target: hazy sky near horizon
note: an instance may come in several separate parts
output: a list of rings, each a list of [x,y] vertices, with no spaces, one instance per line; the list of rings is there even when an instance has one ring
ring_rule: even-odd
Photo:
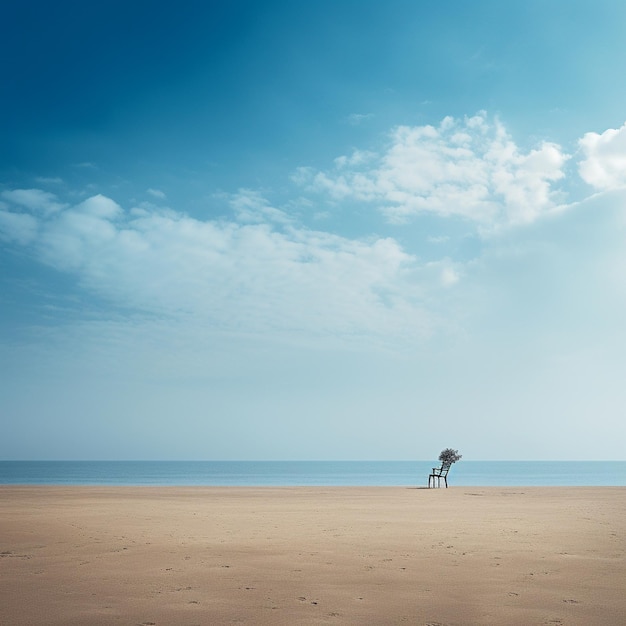
[[[626,173],[626,4],[615,1],[323,1],[59,1],[4,2],[0,8],[0,290],[0,459],[435,459],[443,447],[457,447],[466,459],[626,459]]]

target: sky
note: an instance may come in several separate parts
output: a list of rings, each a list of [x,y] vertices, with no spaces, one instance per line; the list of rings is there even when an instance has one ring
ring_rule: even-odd
[[[466,460],[626,460],[626,158],[625,3],[617,1],[329,1],[41,1],[0,4],[0,347],[0,459],[309,460],[434,460],[445,446],[458,449]]]

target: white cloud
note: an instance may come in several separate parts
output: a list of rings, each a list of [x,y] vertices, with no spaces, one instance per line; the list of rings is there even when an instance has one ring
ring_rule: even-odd
[[[43,260],[57,268],[67,270],[85,269],[92,258],[104,253],[116,254],[116,250],[110,246],[117,237],[117,229],[112,221],[121,215],[121,208],[115,202],[104,196],[98,195],[87,199],[81,203],[40,224],[40,236],[36,243]]]
[[[380,208],[391,222],[411,219],[423,211],[443,217],[461,217],[483,232],[493,233],[472,255],[473,262],[458,263],[466,228],[456,220],[447,232],[444,220],[437,220],[437,231],[420,233],[419,240],[430,244],[422,261],[392,238],[381,236],[357,239],[300,226],[296,216],[324,217],[313,195],[288,200],[279,208],[258,191],[246,189],[221,197],[233,213],[232,219],[200,220],[171,209],[145,203],[127,211],[107,196],[97,195],[71,207],[53,194],[38,189],[3,191],[4,205],[0,204],[0,233],[4,239],[27,247],[42,262],[73,275],[91,292],[132,309],[167,316],[191,316],[211,327],[259,333],[277,329],[339,337],[377,337],[384,341],[409,341],[455,326],[454,317],[464,315],[465,306],[457,305],[476,281],[476,268],[499,243],[516,249],[515,238],[547,224],[564,225],[571,210],[558,212],[553,184],[561,178],[566,157],[556,144],[544,143],[529,151],[520,151],[500,123],[482,114],[460,120],[447,117],[437,126],[396,127],[386,150],[376,153],[360,150],[336,160],[331,172],[302,168],[294,176],[295,183],[308,189],[327,193],[338,202],[350,200]],[[624,268],[622,255],[605,270],[619,274]],[[517,224],[534,225],[523,229],[501,228]],[[610,144],[621,131],[595,136],[612,138]],[[548,212],[556,219],[538,220]]]
[[[357,126],[366,121],[374,117],[374,115],[370,113],[371,114],[364,114],[354,113],[349,115],[347,119],[349,124],[354,125],[352,126]]]
[[[421,213],[429,212],[444,216],[459,216],[477,223],[485,231],[501,226],[532,222],[557,206],[557,196],[552,184],[564,176],[562,168],[568,158],[557,144],[546,142],[524,154],[512,140],[500,122],[489,120],[483,112],[475,116],[461,120],[445,117],[439,126],[399,126],[392,131],[388,147],[380,154],[356,151],[352,155],[339,157],[335,161],[335,170],[330,172],[316,171],[310,168],[300,168],[293,179],[310,190],[329,194],[335,200],[351,199],[375,203],[391,223],[402,223]]]
[[[14,241],[23,245],[30,243],[35,238],[37,229],[37,221],[33,216],[26,214],[22,214],[6,211],[0,205],[0,238],[9,241]]]
[[[441,279],[443,286],[449,287],[455,285],[459,280],[459,275],[456,269],[450,266],[447,266],[442,269],[441,275]]]
[[[578,142],[585,158],[579,165],[579,172],[584,181],[598,189],[603,190],[615,189],[626,185],[626,122],[620,129],[608,129],[601,134],[593,132],[586,133]]]
[[[266,198],[259,192],[247,189],[241,189],[235,194],[228,196],[230,205],[234,211],[238,221],[245,223],[263,223],[267,221],[284,224],[290,222],[291,220],[287,213],[270,205]]]
[[[340,156],[334,160],[336,167],[340,169],[345,167],[354,166],[359,166],[376,159],[377,155],[376,153],[369,151],[354,150],[350,156]]]
[[[103,195],[99,194],[87,199],[75,207],[74,211],[77,213],[81,213],[92,216],[97,218],[112,219],[119,216],[122,212],[121,208],[117,203]]]
[[[42,212],[46,214],[57,212],[68,205],[58,202],[55,194],[37,189],[16,189],[14,190],[6,190],[2,192],[2,197],[6,200],[21,207]]]
[[[149,188],[148,187],[147,192],[147,193],[154,197],[158,199],[164,199],[166,198],[166,194],[162,191],[157,189]]]
[[[284,223],[280,232],[269,223],[240,217],[261,213],[273,217],[271,208],[258,194],[241,191],[233,200],[241,221],[201,221],[171,210],[142,209],[125,212],[112,200],[100,194],[48,217],[5,212],[0,227],[5,236],[29,247],[42,262],[75,275],[83,286],[115,303],[141,311],[170,316],[192,316],[208,327],[258,333],[273,331],[296,331],[317,335],[378,338],[383,341],[407,341],[430,334],[434,320],[423,304],[428,293],[443,288],[438,276],[429,277],[414,257],[407,253],[392,239],[354,240],[324,232],[314,231]]]

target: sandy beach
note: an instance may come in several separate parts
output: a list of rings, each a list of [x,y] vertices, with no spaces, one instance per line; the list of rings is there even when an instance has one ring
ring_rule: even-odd
[[[209,624],[494,624],[609,625],[626,624],[626,487],[581,488],[563,487],[502,488],[452,487],[446,490],[398,487],[363,488],[131,487],[43,487],[1,486],[0,491],[0,623],[9,625],[44,624],[204,625]]]

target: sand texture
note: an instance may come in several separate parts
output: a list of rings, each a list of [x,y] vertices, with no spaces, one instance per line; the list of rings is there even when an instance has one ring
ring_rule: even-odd
[[[271,624],[403,624],[434,625],[471,624],[626,625],[626,488],[493,488],[455,487],[433,490],[399,487],[364,488],[46,487],[1,486],[0,491],[0,625],[79,625],[102,624],[140,625]]]

